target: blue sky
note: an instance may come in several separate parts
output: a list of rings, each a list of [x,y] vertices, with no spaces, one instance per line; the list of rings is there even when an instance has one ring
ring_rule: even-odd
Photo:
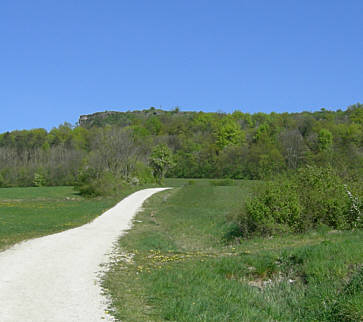
[[[66,121],[75,123],[80,115],[98,111],[143,109],[153,106],[169,109],[178,106],[183,110],[223,111],[228,112],[238,109],[246,112],[297,111],[325,108],[338,109],[363,100],[363,37],[363,0],[227,0],[223,1],[185,0],[181,1],[165,0],[107,0],[103,1],[87,0],[1,0],[0,8],[0,132],[16,129],[44,127],[48,129]]]

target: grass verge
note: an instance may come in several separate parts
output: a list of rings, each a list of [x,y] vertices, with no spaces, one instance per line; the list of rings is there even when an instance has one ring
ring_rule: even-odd
[[[18,242],[28,239],[47,235],[80,226],[89,222],[102,213],[113,206],[120,200],[138,188],[131,188],[126,190],[119,196],[111,198],[104,198],[86,199],[76,194],[72,187],[30,187],[26,188],[0,188],[0,251]]]
[[[363,260],[362,231],[348,232],[334,232],[322,230],[301,235],[291,235],[270,239],[257,238],[233,244],[226,244],[223,237],[228,229],[225,219],[228,213],[241,205],[242,200],[249,194],[254,183],[246,182],[226,186],[211,184],[207,180],[192,182],[185,181],[181,187],[154,195],[144,206],[144,210],[137,215],[133,229],[119,241],[120,259],[114,263],[104,280],[103,285],[112,298],[112,311],[117,319],[128,321],[320,321],[358,321],[363,319],[363,287],[362,266]]]

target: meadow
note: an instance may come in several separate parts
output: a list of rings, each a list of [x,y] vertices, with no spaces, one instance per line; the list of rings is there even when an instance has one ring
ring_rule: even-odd
[[[166,179],[164,184],[172,189],[155,195],[146,202],[142,211],[137,214],[132,230],[119,240],[119,253],[103,280],[103,286],[112,299],[111,311],[119,320],[134,321],[332,321],[363,321],[363,242],[363,231],[337,231],[325,227],[302,234],[287,234],[272,238],[230,239],[231,224],[228,218],[237,211],[248,197],[253,195],[257,181],[221,179]],[[32,187],[28,188],[0,188],[0,250],[27,239],[43,236],[79,226],[89,222],[129,194],[142,187],[128,188],[116,197],[86,199],[75,192],[72,187]]]
[[[110,208],[133,190],[128,190],[116,198],[102,198],[87,199],[80,196],[74,191],[73,187],[66,186],[60,187],[37,187],[15,188],[0,188],[0,251],[18,242],[28,239],[47,235],[80,226],[91,221],[106,210]]]
[[[333,231],[325,227],[302,234],[292,234],[271,238],[254,238],[247,240],[229,241],[225,238],[229,230],[228,216],[241,206],[242,202],[252,193],[254,181],[232,181],[186,180],[178,179],[165,182],[176,189],[159,193],[147,201],[142,212],[136,216],[133,229],[119,240],[119,255],[103,281],[103,285],[112,298],[112,312],[119,320],[132,321],[361,321],[363,317],[363,262],[362,231]]]
[[[0,251],[1,251],[16,243],[29,239],[44,236],[80,226],[89,222],[113,206],[122,199],[133,192],[140,189],[156,186],[150,184],[139,186],[128,186],[116,195],[106,197],[90,198],[83,197],[71,186],[41,187],[26,187],[0,188]],[[185,181],[178,179],[168,179],[168,185],[173,186],[181,186]]]

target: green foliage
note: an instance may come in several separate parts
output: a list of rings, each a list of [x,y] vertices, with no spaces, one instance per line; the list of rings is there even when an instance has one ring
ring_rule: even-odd
[[[236,233],[236,226],[232,227],[231,236],[249,237],[253,235],[275,235],[286,232],[301,232],[324,225],[336,229],[350,229],[362,226],[361,219],[362,204],[357,196],[354,196],[348,187],[336,173],[333,169],[308,166],[299,170],[293,177],[280,177],[276,180],[259,186],[255,197],[247,201],[236,220],[239,227],[239,234]]]
[[[84,196],[93,197],[99,195],[100,195],[97,185],[98,178],[98,174],[96,170],[91,168],[87,168],[85,169],[80,171],[74,186],[75,190],[79,192],[81,196],[82,195]]]
[[[267,235],[274,235],[292,230],[293,231],[301,231],[302,227],[302,208],[299,201],[296,184],[284,181],[282,184],[272,182],[263,187],[263,191],[260,196],[246,203],[246,213],[241,216],[240,226],[244,237],[248,237],[252,234]]]
[[[46,184],[46,180],[43,174],[39,173],[35,173],[34,176],[34,178],[33,182],[34,186],[39,187],[41,187],[45,185]]]
[[[109,196],[114,196],[119,194],[123,191],[129,189],[129,184],[120,177],[116,177],[110,172],[106,172],[98,173],[95,169],[90,168],[80,171],[79,175],[75,185],[75,190],[79,192],[79,194],[86,197]]]
[[[348,107],[348,111],[350,119],[355,123],[363,125],[363,104],[358,103]]]
[[[272,149],[267,148],[265,153],[259,155],[258,166],[258,175],[256,175],[257,178],[262,179],[267,178],[282,172],[285,168],[285,164],[284,159],[279,150],[275,148],[270,148]]]
[[[270,145],[266,145],[261,143],[262,144],[257,144],[251,147],[248,154],[246,156],[246,168],[245,172],[248,178],[253,179],[265,179],[278,174],[282,172],[286,167],[284,159],[282,155],[279,150]]]
[[[141,111],[117,112],[107,111],[81,117],[78,126],[65,123],[49,131],[37,129],[7,132],[0,135],[0,171],[3,177],[3,186],[33,186],[35,173],[42,169],[48,185],[72,185],[81,169],[87,167],[97,169],[98,172],[108,171],[128,182],[144,181],[135,169],[137,162],[142,162],[146,167],[153,147],[162,144],[167,145],[173,152],[175,164],[165,175],[182,178],[270,179],[289,170],[310,165],[325,167],[331,166],[338,170],[341,176],[358,176],[363,179],[363,106],[359,103],[348,107],[346,111],[329,111],[325,109],[312,113],[308,112],[296,113],[262,113],[250,114],[236,111],[231,114],[176,111],[165,111],[154,108]],[[141,176],[148,175],[142,171]]]
[[[135,167],[134,174],[134,178],[137,178],[139,184],[145,184],[154,183],[155,181],[155,179],[153,175],[152,169],[148,167],[148,166],[141,162],[136,162]]]
[[[271,129],[269,125],[265,123],[262,123],[257,129],[256,133],[254,137],[254,140],[259,143],[267,143],[271,142],[272,138],[272,134]]]
[[[344,229],[351,228],[354,223],[349,220],[349,215],[350,203],[349,197],[345,189],[344,183],[332,168],[310,167],[299,169],[296,179],[298,186],[300,201],[304,209],[304,227],[307,228],[315,227],[322,224],[338,229]]]
[[[320,151],[327,151],[331,149],[333,141],[333,136],[331,132],[329,130],[325,129],[321,129],[318,134],[318,146]]]
[[[134,136],[138,138],[144,138],[149,136],[150,134],[149,130],[146,128],[142,126],[138,125],[135,125],[131,127],[133,132]]]
[[[222,149],[230,145],[240,145],[244,144],[245,136],[236,122],[230,120],[226,120],[225,124],[221,124],[218,128],[216,132],[216,144],[219,149]]]
[[[162,128],[162,124],[158,117],[153,116],[146,121],[145,126],[148,131],[153,135],[157,135],[160,134],[161,128]]]
[[[149,159],[149,163],[152,169],[153,169],[153,173],[154,177],[158,183],[162,183],[166,173],[170,167],[172,167],[174,163],[172,153],[168,146],[164,144],[160,144],[160,145],[155,146],[151,154]]]

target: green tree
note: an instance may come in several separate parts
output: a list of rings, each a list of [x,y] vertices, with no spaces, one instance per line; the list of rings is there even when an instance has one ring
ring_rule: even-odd
[[[162,183],[166,173],[170,167],[172,167],[174,163],[173,162],[173,158],[171,150],[169,149],[167,145],[163,144],[158,144],[160,145],[155,146],[151,154],[149,161],[150,165],[153,170],[153,174],[157,182],[160,184]]]
[[[348,113],[349,117],[354,123],[363,124],[363,104],[358,103],[348,107]]]
[[[45,185],[46,181],[44,175],[43,175],[40,173],[35,173],[34,176],[33,182],[34,186],[39,187],[41,187]]]
[[[150,118],[149,118],[146,122],[145,126],[148,131],[153,135],[159,135],[161,131],[162,127],[162,124],[158,117],[154,116]]]
[[[223,125],[219,126],[219,127],[216,132],[216,144],[218,148],[222,150],[225,147],[229,145],[238,145],[243,144],[245,139],[245,135],[243,131],[241,130],[236,122],[232,121],[226,121]]]
[[[323,129],[320,130],[318,134],[318,147],[320,151],[327,151],[331,149],[333,141],[333,137],[332,133],[328,130],[323,128]]]

